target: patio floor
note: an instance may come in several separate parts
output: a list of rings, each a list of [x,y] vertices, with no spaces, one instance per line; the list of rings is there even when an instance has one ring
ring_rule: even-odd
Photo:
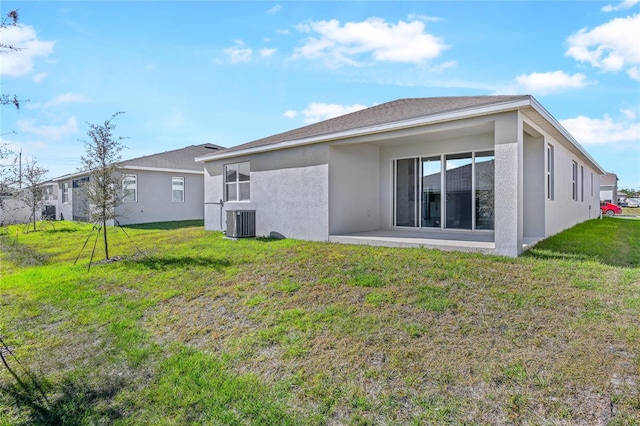
[[[478,233],[423,231],[380,230],[329,236],[329,241],[335,243],[391,247],[407,247],[428,248],[449,251],[476,252],[486,254],[495,254],[494,233]],[[540,240],[533,238],[529,238],[524,240],[523,250]]]

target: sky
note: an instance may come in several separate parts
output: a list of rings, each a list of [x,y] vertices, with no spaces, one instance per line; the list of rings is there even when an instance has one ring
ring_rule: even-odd
[[[2,16],[18,8],[20,24],[0,29],[0,42],[20,47],[21,51],[0,53],[1,92],[23,100],[20,109],[1,107],[1,140],[26,160],[47,168],[51,178],[79,171],[89,124],[102,124],[119,111],[114,135],[124,137],[123,160],[203,143],[229,147],[400,98],[510,94],[531,94],[560,122],[607,172],[617,173],[619,188],[640,189],[640,1],[408,1],[332,2],[95,1],[1,1]]]

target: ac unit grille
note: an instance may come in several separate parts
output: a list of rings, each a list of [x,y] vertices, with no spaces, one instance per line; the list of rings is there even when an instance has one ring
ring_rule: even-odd
[[[227,227],[226,236],[232,238],[255,237],[255,210],[229,210],[226,212],[227,218]]]

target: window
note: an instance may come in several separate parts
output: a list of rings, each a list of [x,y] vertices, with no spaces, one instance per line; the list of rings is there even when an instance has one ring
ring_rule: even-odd
[[[225,183],[226,189],[225,193],[226,201],[248,201],[250,198],[250,162],[243,162],[241,163],[230,164],[225,166]]]
[[[68,203],[69,201],[69,184],[67,183],[63,183],[62,186],[62,203]]]
[[[184,181],[184,177],[172,177],[172,202],[184,202],[184,187],[185,183]]]
[[[584,167],[582,166],[580,166],[580,201],[584,201]]]
[[[575,201],[579,200],[578,199],[578,167],[577,162],[573,161],[572,162],[572,199]]]
[[[547,145],[547,166],[546,173],[547,195],[547,199],[552,200],[554,199],[554,172],[553,174],[554,166],[554,147],[551,145]]]
[[[137,175],[133,174],[125,174],[123,178],[122,184],[123,192],[123,202],[137,202]]]

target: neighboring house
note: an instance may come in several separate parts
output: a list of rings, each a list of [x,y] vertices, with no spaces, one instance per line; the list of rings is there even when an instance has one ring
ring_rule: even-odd
[[[618,203],[618,188],[617,184],[618,180],[617,175],[613,173],[605,173],[600,179],[600,201],[608,202],[616,204]]]
[[[210,144],[203,144],[127,160],[119,163],[123,180],[123,201],[117,208],[117,222],[122,225],[168,221],[203,220],[203,166],[193,161],[195,157],[217,152],[221,147]],[[82,190],[82,185],[89,180],[89,174],[84,171],[55,178],[59,193],[56,218],[77,221],[90,221],[89,206]]]
[[[31,207],[14,194],[5,194],[0,196],[0,226],[12,224],[21,224],[33,221],[33,212]],[[43,188],[43,194],[42,199],[35,211],[35,220],[38,221],[44,219],[55,219],[55,214],[57,202],[57,184],[52,181],[48,181],[42,184]]]
[[[297,239],[383,245],[436,247],[442,249],[469,250],[517,257],[530,244],[598,215],[600,178],[604,171],[574,138],[531,95],[516,96],[484,96],[401,99],[199,157],[205,168],[205,228],[211,230],[225,230],[226,211],[254,210],[256,235],[278,234]]]

